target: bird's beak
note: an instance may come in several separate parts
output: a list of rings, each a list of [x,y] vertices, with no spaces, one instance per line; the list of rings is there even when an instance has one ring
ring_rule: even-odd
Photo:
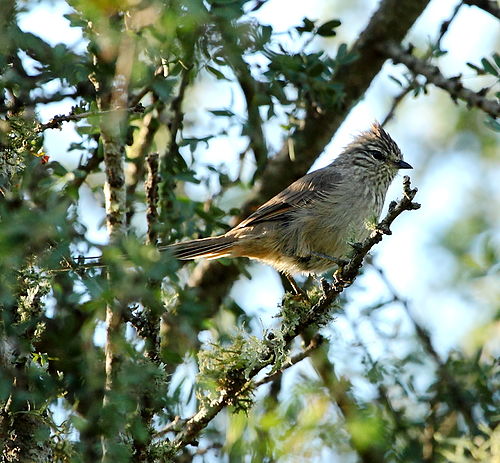
[[[402,160],[400,160],[394,162],[395,167],[397,167],[399,169],[412,169],[413,167],[408,163]]]

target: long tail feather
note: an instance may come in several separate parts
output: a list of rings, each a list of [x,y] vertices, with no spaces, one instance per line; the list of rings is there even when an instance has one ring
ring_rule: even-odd
[[[236,241],[237,239],[233,237],[228,237],[223,235],[219,236],[193,240],[170,245],[160,248],[160,250],[169,250],[178,260],[187,260],[204,257],[204,258],[213,259],[231,255],[231,249]]]

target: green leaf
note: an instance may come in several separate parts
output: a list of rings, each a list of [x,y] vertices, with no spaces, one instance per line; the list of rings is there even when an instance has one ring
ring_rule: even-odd
[[[497,67],[500,68],[500,55],[496,53],[494,53],[493,58]]]
[[[271,26],[261,26],[260,31],[261,29],[261,39],[262,43],[268,43],[271,38],[273,30]]]
[[[498,71],[495,69],[494,65],[489,62],[486,58],[482,58],[481,60],[481,64],[483,65],[484,70],[488,73],[498,77],[499,75]]]
[[[491,117],[488,117],[485,121],[485,125],[487,125],[492,130],[500,133],[500,124],[498,121]]]
[[[395,77],[391,75],[389,75],[389,78],[395,82],[400,86],[403,87],[403,86],[402,82]]]
[[[317,61],[319,62],[314,63],[309,67],[308,71],[309,75],[314,77],[317,76],[321,75],[325,69],[324,63],[321,62],[321,61]]]
[[[212,0],[212,13],[217,16],[222,17],[228,20],[234,20],[239,18],[243,13],[242,7],[241,0]]]
[[[315,26],[315,25],[314,21],[309,20],[307,17],[304,17],[303,20],[303,26],[299,26],[295,28],[301,34],[305,32],[311,32],[314,30]]]
[[[95,126],[91,125],[80,125],[76,127],[76,131],[81,135],[92,135],[98,133],[99,133],[99,129]]]
[[[84,28],[88,25],[88,21],[87,21],[82,18],[80,14],[74,13],[69,13],[71,14],[66,14],[62,16],[67,19],[70,23],[70,26],[73,27]]]
[[[232,111],[228,110],[210,110],[209,112],[215,115],[215,116],[232,117],[235,115]]]
[[[479,74],[484,74],[484,70],[472,63],[468,62],[467,61],[466,65],[474,70]]]
[[[339,47],[337,52],[336,59],[336,60],[341,61],[343,60],[347,53],[347,45],[344,43],[342,43]]]
[[[152,88],[159,98],[164,102],[170,101],[174,84],[174,79],[156,78],[152,84]]]
[[[58,43],[53,49],[54,59],[64,59],[67,54],[68,56],[68,51],[67,47],[63,44]]]
[[[348,64],[356,60],[360,56],[356,53],[352,52],[348,52],[347,45],[348,44],[342,43],[339,47],[335,60],[337,65],[343,65]]]
[[[160,353],[161,359],[167,364],[178,364],[182,363],[182,357],[177,353],[171,350],[166,349],[162,349]]]
[[[433,56],[437,58],[445,55],[449,52],[448,51],[439,49],[435,49],[433,53]]]
[[[333,19],[333,20],[328,21],[320,26],[317,31],[317,34],[324,37],[330,37],[336,35],[336,33],[334,29],[340,26],[341,25],[341,21],[337,19]]]
[[[206,69],[211,73],[219,80],[228,80],[226,76],[220,71],[212,66],[206,65]]]
[[[67,169],[57,161],[53,161],[50,166],[52,170],[54,175],[61,177],[62,177],[68,173]]]
[[[226,58],[222,56],[215,55],[212,59],[213,59],[214,63],[220,66],[226,66],[227,64]]]

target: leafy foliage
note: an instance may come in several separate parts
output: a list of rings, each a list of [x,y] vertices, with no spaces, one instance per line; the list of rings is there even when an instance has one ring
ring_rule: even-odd
[[[440,232],[440,245],[453,255],[457,271],[446,276],[462,294],[479,282],[491,316],[473,337],[471,348],[438,354],[427,330],[411,317],[407,302],[388,287],[389,299],[370,302],[355,324],[341,311],[353,302],[346,295],[336,303],[335,317],[326,314],[318,324],[329,325],[329,341],[308,352],[310,368],[283,374],[288,357],[302,348],[284,341],[323,294],[316,282],[306,282],[308,301],[286,293],[278,313],[284,330],[263,329],[257,315],[245,312],[228,293],[218,294],[224,269],[231,268],[231,283],[246,266],[223,261],[214,273],[183,268],[155,245],[191,237],[205,237],[229,228],[228,209],[232,216],[271,163],[267,127],[280,126],[280,138],[300,134],[305,122],[314,125],[326,110],[344,111],[355,103],[346,99],[346,82],[336,80],[344,68],[361,57],[342,40],[342,21],[306,19],[288,32],[287,39],[253,14],[267,2],[235,0],[68,1],[72,12],[64,16],[83,38],[76,47],[48,41],[20,27],[20,18],[33,4],[7,0],[0,26],[0,426],[1,461],[111,462],[227,461],[309,461],[334,455],[346,461],[428,462],[487,462],[498,458],[499,408],[499,367],[489,349],[490,335],[498,325],[498,237],[489,213],[490,197],[471,198],[470,212]],[[108,197],[117,190],[125,194],[124,233],[104,245],[106,230],[86,230],[91,218],[106,205],[109,232],[111,214],[121,208]],[[76,129],[68,153],[78,165],[44,148],[45,133],[68,126]],[[200,100],[222,83],[246,103],[246,112],[221,101],[202,112]],[[498,81],[500,63],[496,53],[468,67]],[[110,146],[123,158],[124,181],[110,182]],[[384,332],[377,314],[398,308],[402,322],[390,333]],[[196,415],[196,411],[214,407],[219,397],[237,391],[215,420]],[[69,103],[67,112],[42,123],[39,111],[63,100]],[[421,98],[428,86],[408,74],[396,82]],[[372,328],[385,353],[375,357],[362,334],[363,326]],[[496,161],[491,134],[481,136],[487,163]],[[259,387],[249,373],[271,358],[270,364]],[[215,151],[227,139],[239,156],[229,160]],[[120,322],[112,331],[104,325],[110,306]],[[437,59],[445,53],[435,43],[426,58]],[[324,38],[333,41],[333,53],[319,49]],[[357,339],[342,341],[347,324]],[[154,167],[147,156],[158,151],[160,164]],[[351,369],[339,370],[335,360],[340,356]],[[473,128],[471,120],[462,115],[457,124]],[[110,348],[117,362],[107,368]],[[317,328],[303,334],[307,345]]]

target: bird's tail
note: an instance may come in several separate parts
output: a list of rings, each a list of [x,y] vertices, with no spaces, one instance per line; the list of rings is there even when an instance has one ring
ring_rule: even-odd
[[[160,251],[167,250],[171,252],[173,256],[180,260],[188,260],[198,258],[216,259],[223,257],[230,256],[233,246],[238,238],[222,235],[220,236],[212,237],[192,240],[161,247],[159,249]]]

